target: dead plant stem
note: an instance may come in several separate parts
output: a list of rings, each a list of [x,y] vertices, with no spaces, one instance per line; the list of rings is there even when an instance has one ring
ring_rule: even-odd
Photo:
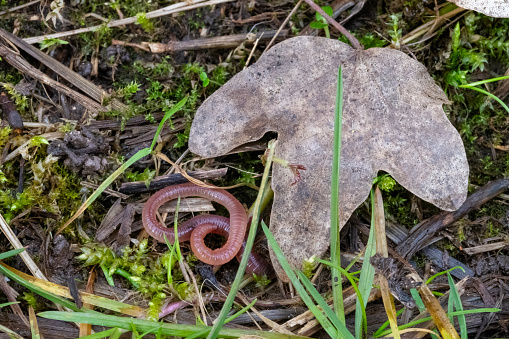
[[[327,22],[333,26],[335,28],[349,40],[352,45],[353,48],[358,49],[362,49],[363,47],[362,46],[356,38],[347,30],[332,18],[320,8],[317,4],[312,1],[314,0],[304,0],[309,6],[325,18]]]

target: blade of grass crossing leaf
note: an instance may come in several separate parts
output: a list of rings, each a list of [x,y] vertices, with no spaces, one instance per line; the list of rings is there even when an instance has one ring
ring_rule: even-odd
[[[359,298],[356,302],[355,323],[355,334],[356,338],[362,338],[362,334],[361,330],[363,326],[363,322],[366,317],[365,310],[368,298],[372,288],[375,272],[374,268],[370,263],[370,259],[376,252],[376,240],[374,220],[374,213],[372,213],[370,233],[366,247],[364,251],[364,259],[359,280],[359,290],[363,300],[364,308],[361,308],[361,303]],[[374,192],[372,188],[370,195],[372,210],[374,212]]]
[[[342,69],[340,65],[338,73],[334,127],[333,148],[333,158],[331,184],[331,262],[337,266],[341,266],[340,258],[339,225],[339,193],[340,171],[342,124],[343,93]],[[343,324],[345,324],[344,306],[343,302],[342,281],[340,273],[334,266],[332,269],[332,284],[334,307],[336,314]]]
[[[269,150],[263,175],[261,181],[260,188],[255,202],[255,206],[253,210],[253,216],[247,240],[246,239],[245,251],[246,255],[243,255],[235,278],[228,295],[225,301],[218,317],[211,331],[207,337],[209,339],[215,339],[223,325],[226,318],[230,310],[243,278],[249,255],[251,252],[256,234],[259,219],[261,202],[262,204],[263,193],[268,182],[270,169],[274,155],[275,148],[277,144],[277,140],[271,140],[268,145]]]
[[[447,271],[448,282],[450,286],[449,304],[453,303],[456,310],[459,311],[463,311],[463,308],[460,296],[453,279],[450,273]],[[461,339],[468,339],[468,335],[467,328],[466,319],[464,315],[459,315],[458,318],[458,323],[459,321]],[[452,319],[451,318],[451,323],[454,323]],[[452,311],[449,312],[452,313]]]
[[[188,97],[186,96],[169,111],[165,115],[161,121],[154,137],[150,148],[146,148],[139,151],[133,156],[129,159],[123,164],[115,171],[100,185],[71,218],[57,231],[56,236],[62,231],[69,225],[87,209],[107,187],[111,185],[115,179],[134,163],[140,159],[148,155],[152,152],[161,130],[163,127],[167,119],[177,111],[182,108],[187,101]]]
[[[108,337],[111,338],[111,336],[116,332],[114,331],[120,330],[117,328],[112,328],[110,329],[85,336],[79,338],[82,339],[100,339]]]
[[[329,320],[325,317],[320,309],[314,304],[295,274],[288,263],[275,239],[270,231],[262,220],[261,224],[269,245],[273,250],[279,262],[301,298],[309,309],[319,322],[327,333],[333,338],[338,338],[353,339],[354,337],[342,323],[340,328],[336,329]]]

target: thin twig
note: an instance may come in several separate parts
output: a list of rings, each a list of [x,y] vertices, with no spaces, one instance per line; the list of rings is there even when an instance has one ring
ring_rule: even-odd
[[[347,37],[347,38],[355,49],[360,49],[364,48],[362,46],[356,38],[347,30],[337,22],[321,9],[318,5],[313,2],[313,0],[304,0],[309,6],[325,18],[327,22],[333,26],[335,28],[342,34]]]
[[[281,31],[286,25],[291,18],[295,13],[300,6],[302,4],[303,0],[299,0],[299,1],[288,15],[277,31],[272,39],[266,47],[262,54],[266,52],[273,44]]]
[[[5,11],[0,12],[0,16],[4,15],[5,14],[11,13],[18,10],[32,5],[40,2],[40,0],[35,0],[30,2],[29,2],[25,4],[20,5],[9,9]]]
[[[198,8],[213,5],[230,2],[234,0],[213,0],[209,1],[203,0],[194,0],[192,5],[189,5],[189,2],[181,2],[150,12],[146,13],[146,18],[149,19],[167,15]],[[64,32],[28,38],[23,40],[31,44],[37,43],[43,41],[44,39],[59,38],[94,31],[103,28],[104,25],[97,25],[95,26],[87,27]],[[115,27],[138,22],[138,17],[135,16],[118,20],[115,20],[105,25],[107,27]]]

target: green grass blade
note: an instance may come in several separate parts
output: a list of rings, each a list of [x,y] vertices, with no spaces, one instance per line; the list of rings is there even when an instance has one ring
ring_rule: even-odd
[[[332,166],[331,189],[331,261],[334,265],[332,269],[332,285],[334,305],[334,309],[341,322],[345,324],[344,306],[343,302],[342,281],[340,272],[334,266],[341,266],[340,257],[340,250],[339,235],[340,231],[339,220],[339,193],[340,171],[341,148],[342,130],[343,89],[342,70],[340,65],[338,73],[334,127],[333,148],[333,161]]]
[[[456,266],[452,268],[444,271],[439,272],[427,279],[429,280],[426,281],[426,285],[430,284],[434,279],[441,275],[446,274],[451,271],[456,269],[460,269],[464,272],[466,271],[460,266]]]
[[[27,288],[33,292],[38,294],[47,299],[55,303],[59,304],[72,310],[76,312],[96,312],[94,311],[85,309],[81,310],[77,308],[77,307],[74,303],[50,293],[39,287],[34,285],[22,278],[12,272],[6,268],[2,265],[0,265],[0,273],[22,286]]]
[[[426,309],[426,308],[421,298],[417,289],[414,288],[409,290],[417,306],[420,313],[424,312]]]
[[[210,329],[206,329],[206,330],[201,331],[191,335],[185,338],[188,339],[194,339],[199,337],[203,337],[207,335],[210,331]]]
[[[498,77],[480,81],[468,84],[463,85],[459,85],[458,87],[463,88],[468,88],[484,84],[498,81],[502,80],[509,79],[509,76],[501,76],[503,77]]]
[[[17,333],[2,325],[0,325],[0,332],[6,333],[10,338],[21,339],[23,339],[23,337],[18,334]]]
[[[509,113],[509,107],[500,99],[496,96],[482,89],[475,87],[467,86],[464,88],[468,88],[477,91],[486,95],[495,100]]]
[[[254,299],[250,304],[246,306],[236,313],[225,320],[225,324],[233,320],[242,314],[246,312],[254,306],[257,300],[258,299]]]
[[[456,316],[469,314],[482,313],[486,313],[499,312],[500,310],[501,309],[491,308],[482,308],[478,309],[460,311],[451,312],[453,313],[448,315]],[[431,316],[425,318],[419,319],[408,323],[403,325],[398,326],[398,329],[401,330],[412,327],[421,323],[426,322],[432,320]],[[391,328],[387,330],[377,334],[372,336],[375,338],[386,336],[392,332]]]
[[[169,119],[179,110],[184,106],[187,101],[189,96],[188,95],[185,97],[173,107],[170,111],[166,112],[166,113],[163,118],[159,124],[158,128],[154,137],[151,145],[150,148],[151,152],[153,150],[157,141],[159,135],[161,131],[164,126],[164,123]]]
[[[375,338],[379,337],[383,330],[388,327],[390,323],[388,319],[373,335],[374,339]],[[396,314],[398,316],[404,312],[405,308],[401,308]]]
[[[245,250],[240,263],[236,276],[226,300],[224,303],[219,315],[211,331],[207,337],[209,339],[215,339],[217,336],[225,321],[230,310],[243,278],[249,255],[251,252],[256,234],[258,223],[259,221],[260,209],[266,185],[269,179],[269,174],[277,141],[271,140],[268,145],[269,150],[264,171],[259,190],[253,211],[253,216],[247,240],[246,241]]]
[[[364,300],[363,296],[362,296],[353,276],[353,275],[341,267],[336,266],[336,267],[340,272],[342,274],[347,278],[354,289],[358,299],[360,301],[359,306],[361,309],[361,323],[365,333],[367,334],[367,318],[364,304],[365,305],[368,303],[364,301]],[[320,259],[316,260],[319,262],[330,266],[333,267],[333,264],[329,262]],[[369,293],[368,296],[369,298]]]
[[[74,221],[78,217],[101,195],[104,190],[112,184],[114,180],[135,162],[151,153],[155,145],[166,120],[170,118],[173,114],[183,107],[187,100],[189,96],[186,96],[169,111],[165,115],[161,121],[151,144],[150,148],[146,148],[139,151],[133,156],[124,163],[105,180],[93,193],[78,210],[57,232],[57,234],[59,233]]]
[[[19,304],[19,302],[8,302],[6,303],[0,304],[0,308],[1,308],[15,304]]]
[[[337,329],[341,328],[342,324],[338,317],[319,293],[308,278],[300,271],[296,271],[297,275],[308,292],[311,296],[325,313],[329,320]]]
[[[447,271],[448,282],[450,286],[449,304],[453,303],[456,310],[459,311],[463,311],[463,308],[460,296],[453,279],[450,273]],[[467,325],[465,315],[459,315],[458,318],[459,325],[460,327],[461,339],[468,339]],[[454,324],[453,320],[451,318],[451,323]]]
[[[159,323],[147,320],[141,319],[121,317],[97,313],[76,313],[68,312],[48,311],[37,314],[41,317],[49,319],[83,323],[108,327],[115,327],[126,330],[131,331],[135,329],[139,332],[160,333],[168,336],[187,337],[202,332],[199,336],[203,337],[212,327],[196,325],[189,325],[169,323]],[[218,335],[222,338],[237,338],[242,336],[251,335],[259,336],[268,339],[310,339],[307,337],[297,336],[263,331],[225,328],[221,328]]]
[[[19,248],[21,249],[16,249],[12,250],[2,253],[0,253],[0,260],[3,260],[13,256],[17,255],[25,250],[24,248]]]
[[[109,338],[117,332],[115,331],[119,331],[119,329],[117,328],[112,328],[110,329],[92,334],[82,337],[79,338],[82,339],[99,339],[108,337]]]
[[[85,211],[102,193],[105,189],[109,187],[117,177],[121,175],[124,171],[134,163],[140,159],[150,154],[152,149],[146,148],[139,151],[133,156],[129,159],[116,170],[106,179],[103,182],[84,203],[72,217],[58,230],[57,234],[59,233],[69,225]]]
[[[364,255],[364,259],[359,280],[359,291],[363,301],[364,301],[362,307],[359,297],[356,302],[355,323],[355,335],[357,339],[362,338],[363,319],[366,319],[365,308],[367,305],[367,301],[371,291],[374,279],[375,272],[374,268],[370,263],[370,259],[376,252],[376,241],[374,221],[374,192],[372,188],[370,195],[372,215],[370,232]],[[365,336],[368,333],[364,332]],[[366,326],[366,331],[367,331],[367,323]]]
[[[295,273],[291,268],[275,239],[270,231],[262,220],[261,224],[268,241],[269,245],[273,250],[279,262],[301,298],[309,309],[319,322],[327,333],[333,338],[337,338],[354,339],[353,335],[350,334],[345,326],[341,323],[342,328],[336,329],[329,320],[313,302],[300,282]]]

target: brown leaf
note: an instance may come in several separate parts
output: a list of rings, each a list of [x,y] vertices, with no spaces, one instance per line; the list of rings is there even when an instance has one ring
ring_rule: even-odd
[[[472,10],[494,17],[505,18],[509,17],[509,0],[450,0],[458,6],[463,8]]]
[[[197,112],[190,133],[189,148],[196,154],[209,157],[219,156],[240,145],[261,138],[267,131],[275,131],[279,133],[278,157],[306,167],[299,182],[292,186],[293,176],[290,170],[276,164],[273,171],[272,187],[275,193],[271,219],[271,229],[288,260],[295,267],[300,267],[304,259],[314,255],[321,256],[329,246],[332,145],[338,67],[342,65],[345,91],[344,98],[340,191],[340,222],[343,226],[354,210],[367,198],[374,178],[379,170],[387,171],[401,184],[413,193],[443,209],[456,210],[467,197],[468,166],[461,138],[444,114],[441,104],[448,103],[447,97],[428,74],[424,66],[399,51],[375,48],[361,51],[334,40],[315,37],[297,37],[278,44],[263,55],[257,63],[238,74],[206,100]],[[273,260],[278,274],[283,271]]]

